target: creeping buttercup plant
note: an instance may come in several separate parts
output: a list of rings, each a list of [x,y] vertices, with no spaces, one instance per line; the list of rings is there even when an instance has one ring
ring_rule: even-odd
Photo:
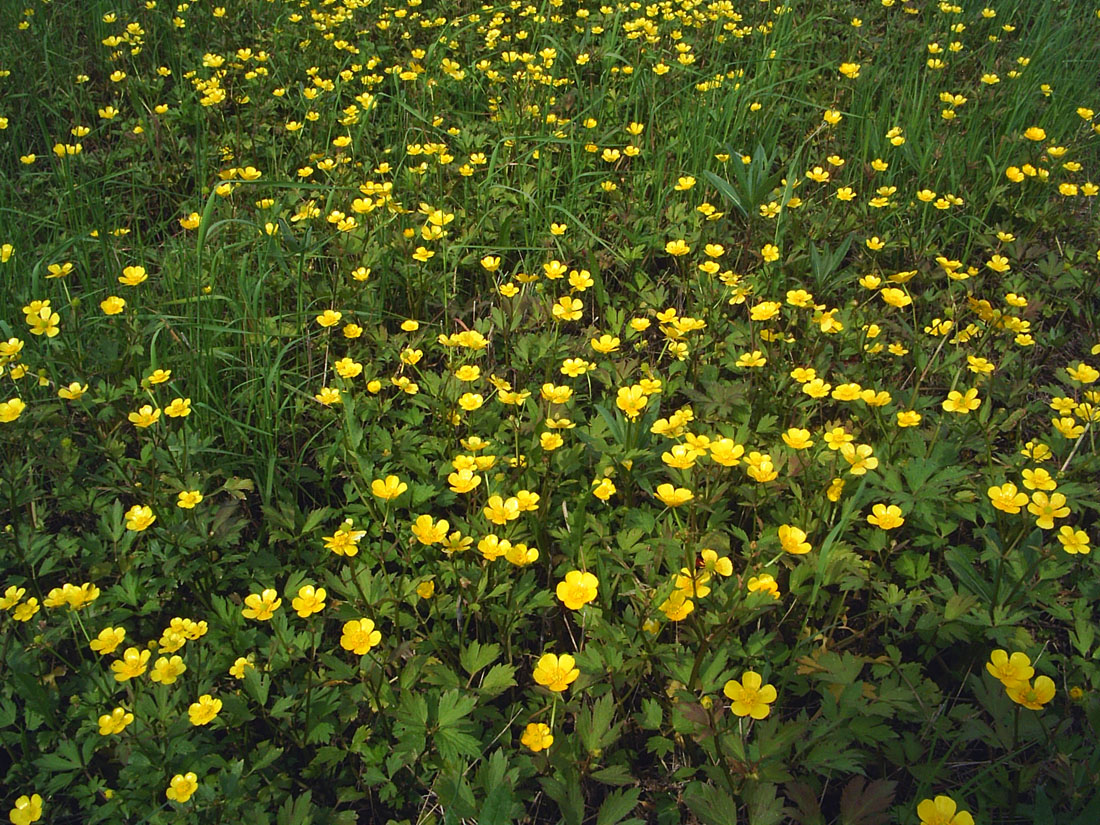
[[[509,823],[953,824],[1100,820],[1100,680],[1095,563],[1100,387],[1098,13],[1089,3],[775,2],[575,2],[32,0],[0,7],[0,527],[0,731],[4,808],[10,822]]]

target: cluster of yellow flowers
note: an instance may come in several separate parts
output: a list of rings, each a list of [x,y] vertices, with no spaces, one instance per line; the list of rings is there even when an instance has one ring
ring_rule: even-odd
[[[1015,652],[1010,655],[1003,649],[996,649],[991,653],[990,661],[986,663],[986,670],[1003,684],[1008,696],[1016,703],[1033,710],[1040,710],[1053,699],[1056,691],[1054,681],[1045,675],[1036,677],[1033,684],[1031,680],[1035,673],[1030,658],[1022,652]]]

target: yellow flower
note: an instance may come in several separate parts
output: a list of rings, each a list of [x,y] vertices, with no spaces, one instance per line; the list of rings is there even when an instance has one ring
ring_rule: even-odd
[[[942,407],[945,411],[964,415],[978,408],[982,402],[978,397],[978,390],[975,388],[969,388],[964,394],[954,390],[950,391],[947,398],[942,403]]]
[[[450,526],[449,522],[442,519],[436,521],[429,515],[425,514],[417,517],[412,527],[412,532],[419,542],[424,545],[431,545],[439,543],[445,539]]]
[[[111,654],[124,641],[126,633],[124,628],[107,627],[100,631],[96,639],[93,639],[89,644],[90,648],[101,656]]]
[[[182,804],[188,801],[198,788],[197,775],[193,772],[189,772],[183,775],[179,774],[174,775],[170,781],[170,784],[166,791],[166,796],[169,800],[177,802]]]
[[[881,289],[880,295],[885,302],[892,306],[900,308],[910,305],[913,301],[903,290],[892,287]]]
[[[559,582],[556,587],[556,596],[569,610],[578,610],[586,604],[594,601],[597,596],[598,581],[596,576],[591,573],[574,570],[567,573],[564,580]]]
[[[254,619],[258,621],[268,621],[273,617],[274,613],[281,605],[282,601],[279,597],[276,590],[269,588],[263,590],[261,594],[250,594],[245,599],[245,607],[242,611],[242,615],[246,618]]]
[[[780,599],[779,586],[772,575],[767,573],[763,573],[757,576],[750,577],[747,583],[747,589],[751,592],[760,592],[769,594],[775,599]]]
[[[1004,512],[1011,514],[1019,513],[1022,507],[1027,504],[1029,500],[1026,494],[1018,491],[1016,486],[1010,482],[999,486],[992,486],[987,490],[987,494],[995,508]]]
[[[580,671],[575,666],[575,658],[567,653],[560,656],[550,653],[546,653],[540,658],[533,672],[533,677],[536,683],[554,692],[563,692],[579,677]]]
[[[164,410],[165,415],[172,418],[183,417],[187,417],[191,411],[190,406],[191,398],[174,398]]]
[[[685,488],[675,488],[671,483],[663,483],[658,486],[655,494],[658,499],[668,507],[678,507],[693,499],[694,497],[692,492]]]
[[[316,322],[321,326],[325,328],[329,328],[338,324],[343,317],[341,312],[327,308],[325,311],[316,317]]]
[[[59,388],[58,392],[58,396],[63,399],[74,401],[80,399],[87,391],[89,385],[76,382],[72,382],[66,387]]]
[[[1064,518],[1070,514],[1070,508],[1066,506],[1066,498],[1063,494],[1055,492],[1048,497],[1046,493],[1041,491],[1035,491],[1031,497],[1031,502],[1028,506],[1028,511],[1037,517],[1036,524],[1040,529],[1053,529],[1055,518]]]
[[[203,726],[214,720],[220,712],[222,708],[222,700],[213,697],[209,694],[204,694],[199,697],[198,701],[189,705],[188,712],[190,721],[193,726]]]
[[[926,799],[920,802],[917,807],[917,813],[920,818],[920,825],[974,825],[973,817],[966,811],[957,811],[957,804],[949,797],[941,795],[931,799]]]
[[[324,406],[329,406],[342,403],[342,396],[339,389],[331,387],[322,387],[320,391],[313,398]]]
[[[607,501],[618,491],[611,478],[604,478],[593,481],[593,495],[603,501]]]
[[[765,262],[773,262],[779,259],[780,255],[780,250],[776,245],[768,243],[761,250],[761,255]]]
[[[137,532],[143,531],[157,519],[150,507],[141,505],[134,505],[125,513],[126,525],[126,529]]]
[[[620,338],[608,334],[604,334],[597,338],[590,339],[590,345],[593,350],[602,354],[608,354],[618,350],[620,345]]]
[[[922,417],[920,413],[913,411],[899,411],[896,414],[897,427],[903,428],[917,426],[921,423]]]
[[[418,596],[423,599],[427,600],[432,598],[435,593],[435,584],[434,580],[430,579],[429,580],[423,581],[417,584],[415,589]]]
[[[25,404],[20,398],[16,397],[4,402],[0,402],[0,423],[9,423],[16,420],[21,414],[25,408]]]
[[[549,726],[543,723],[530,723],[526,727],[521,737],[521,743],[532,751],[537,752],[547,749],[553,744],[554,739]]]
[[[877,468],[879,462],[877,458],[873,457],[873,448],[867,444],[854,445],[850,443],[843,443],[840,448],[841,455],[850,465],[849,472],[856,476],[865,475],[867,471]]]
[[[137,286],[147,280],[148,276],[143,266],[128,266],[123,269],[123,274],[118,277],[118,282],[124,285],[131,286]]]
[[[758,368],[766,365],[766,358],[760,350],[755,350],[749,353],[742,353],[735,362],[735,366],[746,368]]]
[[[126,649],[121,660],[111,663],[111,669],[117,682],[123,682],[141,675],[146,671],[148,659],[151,655],[151,650],[140,650],[134,646]]]
[[[1025,130],[1024,135],[1026,139],[1037,142],[1045,139],[1046,135],[1045,130],[1040,127],[1032,126]]]
[[[1007,695],[1015,702],[1033,710],[1041,710],[1045,704],[1049,703],[1054,697],[1056,690],[1053,680],[1046,676],[1038,676],[1033,685],[1026,682],[1022,684],[1007,688]]]
[[[675,256],[682,256],[690,253],[691,249],[683,239],[676,239],[666,243],[665,248],[666,253]]]
[[[481,482],[481,476],[477,475],[472,468],[464,468],[452,473],[448,477],[448,482],[451,490],[456,493],[463,494],[467,493],[477,488]]]
[[[116,296],[110,296],[99,303],[101,310],[107,316],[120,314],[124,310],[126,303],[124,299]]]
[[[159,408],[155,409],[150,405],[144,405],[138,411],[129,413],[128,420],[139,428],[146,428],[159,421],[161,413]]]
[[[777,692],[774,686],[763,683],[762,677],[754,671],[746,671],[740,681],[728,680],[722,691],[732,702],[731,711],[738,716],[750,716],[758,721],[765,718],[770,714],[770,705],[777,700]]]
[[[878,503],[872,506],[872,515],[867,516],[867,522],[884,530],[890,530],[900,526],[904,523],[905,519],[903,518],[901,509],[896,505],[887,505],[882,503]]]
[[[583,312],[583,305],[580,300],[569,296],[563,296],[552,306],[552,314],[555,319],[559,321],[575,321],[581,319]]]
[[[1062,526],[1059,531],[1057,538],[1062,545],[1065,552],[1069,554],[1086,554],[1090,553],[1089,537],[1087,533],[1079,530],[1075,530],[1069,526]]]
[[[1030,680],[1034,673],[1029,657],[1021,652],[1015,652],[1010,655],[1004,649],[997,649],[991,652],[990,661],[986,663],[986,670],[1007,687],[1014,687],[1025,684]]]
[[[316,588],[311,585],[305,585],[299,589],[298,594],[292,601],[292,606],[300,618],[305,618],[324,609],[327,593],[324,588]]]
[[[648,401],[648,397],[640,385],[619,388],[616,400],[616,404],[631,420],[635,420],[646,406]]]
[[[781,545],[786,552],[798,555],[808,553],[812,549],[810,544],[806,541],[807,535],[802,529],[792,525],[784,524],[779,527],[778,535]]]
[[[178,494],[177,501],[177,507],[184,509],[192,509],[203,500],[203,496],[201,492],[197,491],[182,491]]]
[[[343,627],[343,633],[340,639],[340,647],[361,656],[382,641],[382,632],[375,629],[373,620],[366,618],[346,620]]]
[[[792,449],[799,450],[807,449],[813,445],[809,430],[792,427],[782,434],[782,438],[785,444]]]
[[[153,670],[150,675],[152,681],[168,685],[173,684],[179,676],[186,672],[187,668],[181,657],[173,654],[170,658],[165,656],[159,657],[154,665]]]
[[[402,481],[395,475],[389,475],[384,479],[376,479],[372,481],[371,489],[374,496],[387,501],[392,500],[403,494],[408,488],[408,484]]]
[[[121,707],[117,707],[109,714],[105,714],[98,717],[99,734],[103,736],[111,735],[121,733],[134,719],[133,713],[127,711]]]
[[[520,508],[518,498],[512,497],[505,499],[498,495],[490,496],[487,504],[483,509],[483,513],[490,522],[497,525],[504,525],[509,521],[519,518]]]
[[[19,796],[15,801],[14,806],[9,813],[10,822],[14,825],[28,825],[41,819],[42,813],[42,797],[38,794]]]

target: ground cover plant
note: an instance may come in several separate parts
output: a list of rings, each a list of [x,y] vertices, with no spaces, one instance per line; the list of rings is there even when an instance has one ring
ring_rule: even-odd
[[[12,822],[494,823],[916,824],[1100,821],[1100,668],[1096,570],[1099,380],[1100,12],[1085,2],[883,0],[435,3],[430,0],[28,0],[0,5],[0,669],[3,810]]]

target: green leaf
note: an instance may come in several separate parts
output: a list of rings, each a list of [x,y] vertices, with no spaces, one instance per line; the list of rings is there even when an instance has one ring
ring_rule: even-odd
[[[503,782],[494,786],[483,803],[477,819],[478,825],[507,825],[513,821],[512,810],[515,802],[511,786]]]
[[[480,755],[482,748],[481,742],[470,734],[454,728],[442,727],[435,732],[434,742],[442,758],[449,762],[457,762],[462,757],[476,758]]]
[[[592,772],[591,777],[602,784],[617,786],[623,786],[632,784],[637,780],[628,765],[622,764],[617,764],[600,769]]]
[[[500,652],[500,645],[493,643],[482,645],[475,641],[460,653],[460,663],[469,675],[473,675],[496,660]]]
[[[683,798],[689,810],[705,825],[736,825],[738,805],[725,791],[715,786],[696,781],[691,783],[684,789]]]
[[[625,790],[611,793],[600,806],[597,816],[596,825],[616,825],[634,810],[637,805],[641,792],[637,787]]]
[[[584,708],[578,713],[576,728],[585,749],[590,753],[594,753],[602,749],[614,741],[617,736],[619,725],[613,731],[610,726],[614,716],[614,702],[611,695],[607,694],[594,702],[591,708]]]
[[[567,825],[581,825],[583,820],[584,804],[579,782],[575,777],[565,777],[565,781],[549,777],[540,777],[539,781],[545,793],[557,803],[563,819]]]
[[[855,776],[845,787],[842,793],[840,803],[840,825],[883,825],[890,821],[889,809],[894,799],[894,791],[897,783],[885,780],[876,780],[869,782],[863,777]]]
[[[479,687],[479,691],[490,696],[495,695],[517,684],[514,678],[516,670],[515,666],[503,664],[496,664],[485,674]]]
[[[437,715],[437,723],[440,728],[452,727],[460,720],[467,716],[477,706],[477,698],[472,696],[465,696],[456,690],[450,690],[441,695],[439,699]]]

